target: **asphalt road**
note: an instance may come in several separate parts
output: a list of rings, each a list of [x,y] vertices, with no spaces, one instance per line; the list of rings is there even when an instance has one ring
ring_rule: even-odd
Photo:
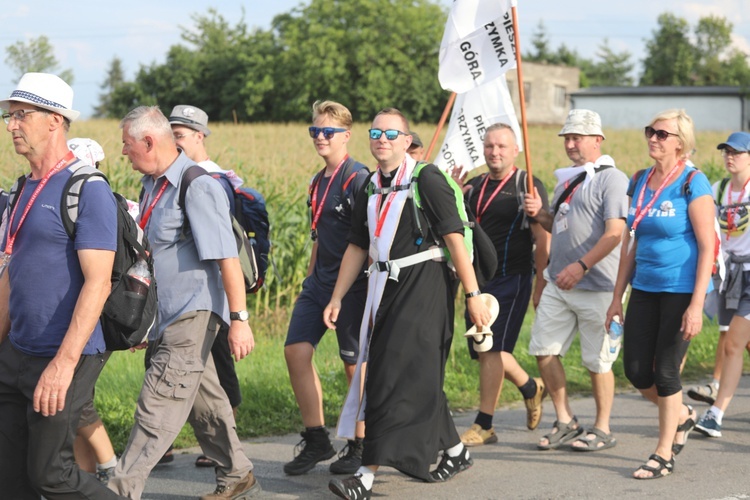
[[[525,409],[522,405],[500,409],[494,418],[499,437],[499,443],[470,449],[475,466],[446,483],[428,484],[414,480],[389,468],[382,468],[374,483],[373,497],[452,499],[472,498],[479,499],[563,499],[653,498],[668,499],[750,499],[750,376],[745,375],[724,419],[721,438],[707,438],[693,431],[683,451],[677,458],[675,472],[669,477],[641,482],[631,478],[631,473],[653,453],[657,439],[657,408],[633,392],[618,394],[615,399],[611,427],[618,441],[617,447],[599,452],[582,453],[563,449],[551,451],[537,451],[535,442],[551,428],[554,417],[551,403],[546,399],[542,423],[536,431],[528,431],[525,426]],[[282,465],[293,458],[293,447],[299,440],[298,434],[245,440],[245,450],[254,463],[256,475],[264,489],[259,498],[304,499],[335,498],[328,490],[328,462],[319,465],[306,475],[291,477],[283,474]],[[155,468],[146,484],[145,499],[164,500],[193,499],[214,489],[214,470],[196,468],[193,463],[200,452],[197,448],[177,453],[174,463]],[[572,407],[583,427],[592,425],[595,411],[592,397],[580,397],[571,401]],[[474,412],[454,416],[458,429],[461,433],[473,423]],[[708,406],[698,402],[695,406],[700,415]],[[340,449],[345,441],[336,439],[335,446]]]

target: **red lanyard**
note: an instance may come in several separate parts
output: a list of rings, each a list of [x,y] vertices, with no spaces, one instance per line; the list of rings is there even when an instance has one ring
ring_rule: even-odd
[[[15,239],[29,212],[35,201],[52,176],[60,171],[67,163],[75,158],[73,151],[69,151],[41,180],[35,189],[25,207],[15,231],[12,231],[13,223],[16,214],[15,210],[12,214],[9,223],[8,234],[5,251],[6,254],[11,255],[12,253]],[[26,183],[23,187],[18,195],[18,199],[21,199]]]
[[[325,202],[330,188],[338,172],[349,157],[348,153],[337,166],[332,174],[319,205],[317,203],[317,195],[319,188],[319,183],[313,190],[311,197],[311,209],[313,216],[311,223],[311,231],[315,233],[319,219],[320,219]]]
[[[166,189],[166,188],[169,183],[168,179],[164,176],[164,181],[156,195],[154,197],[146,211],[142,214],[139,223],[140,228],[144,230],[147,223],[156,204]]]
[[[394,188],[387,196],[385,206],[381,212],[382,202],[382,194],[378,194],[377,207],[377,211],[379,215],[374,235],[375,238],[379,237],[386,217],[394,198],[397,193]],[[399,168],[399,172],[391,186],[393,188],[400,185],[406,170],[406,158]],[[378,184],[378,188],[382,188],[382,184],[381,177],[382,173],[378,172],[377,180]]]
[[[501,181],[499,185],[494,190],[490,197],[485,204],[483,208],[481,208],[481,203],[484,196],[485,190],[490,178],[489,174],[484,178],[477,203],[476,216],[477,222],[481,222],[481,218],[488,208],[491,202],[510,179],[516,171],[516,167],[514,165],[509,172]]]
[[[669,172],[660,185],[647,205],[642,209],[641,209],[648,184],[655,171],[655,166],[649,173],[643,186],[639,194],[636,206],[636,215],[630,229],[631,238],[634,234],[640,222],[650,210],[671,179],[683,164],[682,162],[678,162]]]
[[[740,207],[732,207],[733,203],[732,190],[730,181],[730,188],[727,194],[729,208],[727,208],[727,228],[726,239],[729,240],[730,238],[730,233],[737,228],[736,224],[734,222],[735,215]],[[744,184],[740,192],[740,194],[737,200],[737,205],[741,202],[745,195],[745,190],[747,186],[750,181],[750,177]]]

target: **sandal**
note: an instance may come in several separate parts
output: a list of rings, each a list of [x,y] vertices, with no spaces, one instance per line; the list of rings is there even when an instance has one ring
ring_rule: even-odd
[[[648,460],[652,460],[660,464],[656,467],[652,467],[645,464],[640,466],[635,472],[641,470],[652,473],[652,475],[644,477],[632,476],[636,479],[643,480],[659,478],[666,476],[672,473],[674,469],[674,456],[668,462],[662,457],[656,454],[652,454]]]
[[[613,447],[617,444],[617,440],[611,434],[608,434],[597,428],[592,428],[581,437],[574,441],[571,447],[574,451],[581,451],[583,452],[604,450]],[[588,439],[588,435],[593,435],[594,439]],[[576,446],[576,443],[582,443],[582,446]]]
[[[195,462],[195,466],[198,467],[208,468],[209,467],[217,467],[218,463],[204,455],[200,455],[196,460]]]
[[[537,444],[537,448],[541,450],[547,450],[556,449],[581,435],[585,431],[578,424],[577,417],[574,416],[567,424],[563,424],[556,420],[553,425],[553,431],[542,438],[547,440],[548,444],[547,445]]]
[[[681,424],[677,428],[676,433],[684,432],[684,439],[682,443],[673,442],[672,448],[672,452],[675,456],[680,453],[687,442],[690,433],[696,425],[697,412],[694,411],[693,407],[689,405],[685,405],[688,409],[689,414],[687,419]]]

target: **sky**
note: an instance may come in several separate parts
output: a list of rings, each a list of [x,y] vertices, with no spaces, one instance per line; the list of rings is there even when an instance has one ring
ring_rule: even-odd
[[[127,80],[132,79],[141,65],[164,62],[169,46],[182,43],[180,36],[184,28],[193,27],[192,14],[205,14],[212,6],[232,24],[240,20],[244,8],[244,18],[247,26],[268,29],[275,15],[286,12],[310,0],[261,0],[208,2],[197,0],[182,0],[178,3],[164,0],[129,0],[122,2],[95,0],[74,0],[68,3],[56,0],[6,1],[0,13],[0,44],[2,48],[43,35],[49,37],[61,69],[73,68],[74,107],[85,117],[90,116],[101,92],[100,88],[112,59],[116,56],[122,60]],[[694,25],[701,16],[714,15],[726,16],[734,25],[735,45],[750,55],[750,6],[747,0],[712,0],[708,1],[666,0],[655,2],[648,0],[566,0],[518,0],[518,10],[522,53],[531,48],[531,38],[541,20],[544,24],[553,50],[563,43],[584,57],[593,58],[605,36],[614,51],[629,51],[636,66],[636,77],[640,72],[640,62],[644,57],[645,40],[652,38],[658,15],[664,12],[671,12]],[[5,63],[6,53],[3,49],[0,64],[0,97],[4,98],[13,90],[18,77]],[[447,8],[453,3],[449,0],[437,0]]]

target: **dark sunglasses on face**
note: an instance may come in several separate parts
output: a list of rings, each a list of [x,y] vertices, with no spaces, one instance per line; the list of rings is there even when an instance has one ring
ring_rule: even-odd
[[[311,138],[316,139],[319,135],[322,132],[325,139],[330,140],[335,135],[333,134],[348,131],[344,128],[324,127],[309,126],[309,133]]]
[[[393,141],[397,139],[399,135],[409,135],[401,131],[393,129],[384,130],[378,129],[369,129],[369,135],[370,139],[374,140],[378,140],[382,137],[383,133],[389,141]]]
[[[651,139],[655,134],[659,141],[665,141],[669,136],[673,136],[678,137],[678,134],[671,133],[665,130],[657,130],[650,126],[645,126],[645,134],[646,138]]]

